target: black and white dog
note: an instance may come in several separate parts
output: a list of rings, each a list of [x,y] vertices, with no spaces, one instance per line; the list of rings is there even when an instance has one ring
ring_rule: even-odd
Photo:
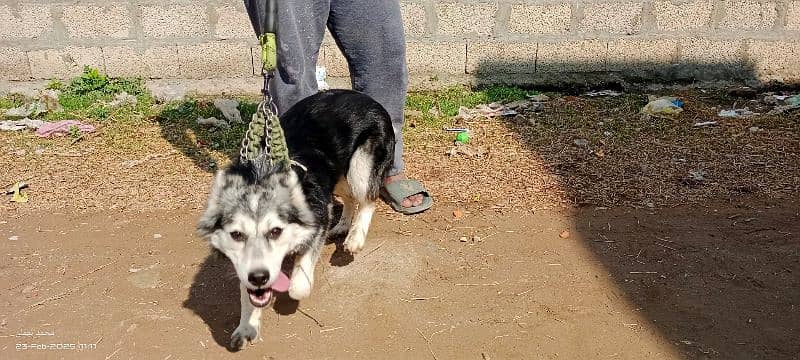
[[[266,162],[237,162],[216,175],[206,209],[198,225],[199,233],[232,261],[240,282],[241,298],[241,317],[239,325],[232,335],[231,348],[238,349],[258,338],[261,310],[273,297],[272,291],[288,291],[290,297],[300,300],[309,296],[314,280],[314,269],[326,237],[347,234],[343,247],[354,254],[363,248],[383,180],[392,164],[395,139],[389,115],[381,105],[367,95],[347,90],[331,90],[308,97],[289,109],[280,119],[291,159],[299,166],[271,166]],[[334,197],[339,197],[343,203],[342,219],[330,230]],[[294,267],[290,277],[280,272],[284,257],[295,256]]]

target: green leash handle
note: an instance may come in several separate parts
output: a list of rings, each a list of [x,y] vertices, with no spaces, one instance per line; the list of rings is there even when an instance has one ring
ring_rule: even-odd
[[[277,52],[276,37],[275,33],[264,33],[260,38],[261,50],[262,72],[266,73],[274,71],[277,67]]]
[[[277,0],[245,0],[245,4],[255,31],[258,36],[261,49],[262,73],[264,77],[264,85],[262,90],[264,97],[250,123],[242,143],[240,151],[240,157],[242,161],[251,161],[264,155],[268,156],[270,164],[274,166],[287,166],[291,163],[284,133],[279,120],[277,108],[269,91],[269,83],[277,66],[277,43],[276,39],[277,27]]]

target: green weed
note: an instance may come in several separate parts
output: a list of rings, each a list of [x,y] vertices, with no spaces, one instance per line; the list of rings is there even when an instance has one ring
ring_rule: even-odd
[[[80,127],[72,125],[68,130],[68,134],[70,138],[75,139],[79,138],[81,135]]]
[[[25,99],[20,95],[16,94],[12,94],[4,97],[0,97],[0,108],[7,109],[22,106]]]

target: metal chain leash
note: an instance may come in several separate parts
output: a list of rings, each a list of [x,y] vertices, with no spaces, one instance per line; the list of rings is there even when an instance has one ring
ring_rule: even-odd
[[[240,153],[240,162],[254,161],[264,155],[269,166],[288,165],[293,163],[290,159],[286,139],[278,115],[278,109],[270,90],[270,83],[277,68],[277,43],[276,39],[277,11],[277,0],[260,0],[259,2],[245,1],[252,21],[259,36],[261,48],[262,75],[264,79],[262,91],[262,99],[253,115],[241,144]]]
[[[263,78],[262,99],[257,108],[257,110],[254,114],[241,144],[240,153],[240,159],[242,162],[251,161],[265,154],[271,154],[271,144],[267,140],[270,129],[274,126],[273,121],[278,121],[278,110],[273,97],[269,90],[269,86],[274,74],[270,71],[263,69],[262,74]]]

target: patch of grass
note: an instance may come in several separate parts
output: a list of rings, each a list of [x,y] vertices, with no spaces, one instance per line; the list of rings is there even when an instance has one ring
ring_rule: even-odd
[[[486,94],[486,98],[491,102],[506,103],[526,99],[530,95],[535,95],[539,92],[524,90],[516,87],[499,86],[495,87],[490,87],[482,91]]]
[[[50,86],[57,86],[63,88],[64,91],[79,95],[90,95],[94,93],[109,94],[111,95],[123,92],[136,96],[148,93],[144,85],[144,80],[140,78],[109,78],[107,75],[100,73],[98,69],[85,66],[82,74],[71,81],[67,87],[51,82]]]
[[[238,109],[244,122],[249,122],[251,119],[253,114],[257,111],[258,103],[244,99],[239,100],[240,103]]]
[[[77,126],[71,126],[68,130],[68,136],[69,134],[70,138],[75,139],[79,138],[81,136],[81,132],[79,127]]]
[[[505,103],[525,99],[530,95],[537,94],[537,92],[529,91],[516,87],[496,86],[478,90],[474,90],[464,86],[456,86],[440,91],[430,91],[414,92],[407,94],[406,109],[421,113],[418,120],[423,124],[434,127],[440,127],[449,118],[457,115],[460,107],[473,108],[481,104],[496,102]]]
[[[455,87],[438,93],[439,100],[437,105],[442,116],[456,116],[460,107],[472,108],[480,104],[487,103],[489,100],[484,91],[472,91],[464,87]]]
[[[232,154],[236,152],[247,128],[247,124],[257,108],[257,103],[240,99],[239,109],[245,124],[230,124],[230,129],[201,126],[197,124],[197,117],[215,117],[219,119],[224,119],[222,113],[214,106],[212,102],[201,99],[192,99],[185,101],[167,104],[156,117],[167,135],[182,147],[188,149],[197,147],[196,141],[205,144],[212,149],[228,154]],[[189,133],[194,134],[189,137]]]
[[[411,110],[423,112],[427,112],[433,107],[435,102],[435,98],[429,93],[418,92],[416,93],[409,93],[406,100],[406,109]]]
[[[197,100],[191,99],[190,100],[179,102],[168,103],[159,114],[157,119],[161,124],[182,123],[184,124],[190,122],[200,115],[201,111]]]
[[[8,109],[21,106],[24,104],[24,99],[21,95],[17,94],[11,94],[4,97],[0,97],[0,108],[4,109]]]
[[[62,93],[59,98],[59,103],[61,104],[65,111],[80,111],[86,109],[99,99],[93,97],[71,93]]]
[[[97,119],[104,120],[108,119],[110,114],[108,108],[102,105],[97,105],[90,107],[87,112],[87,116],[88,115],[93,118]]]
[[[113,99],[115,95],[124,92],[137,97],[137,103],[135,111],[147,117],[152,104],[152,97],[145,86],[144,80],[137,78],[111,78],[95,69],[87,66],[81,75],[70,81],[68,85],[53,82],[47,87],[59,87],[62,91],[59,101],[66,112],[79,117],[87,117],[101,120],[116,119],[113,113],[104,103]],[[125,115],[120,118],[130,118]],[[113,112],[120,112],[118,108]]]
[[[64,88],[64,84],[59,81],[60,80],[55,79],[53,80],[52,80],[47,84],[45,88],[51,90],[63,90]]]
[[[98,69],[92,68],[88,66],[85,66],[82,74],[71,81],[67,90],[78,95],[85,95],[95,91],[102,91],[109,82],[108,77],[105,75],[100,73]]]

